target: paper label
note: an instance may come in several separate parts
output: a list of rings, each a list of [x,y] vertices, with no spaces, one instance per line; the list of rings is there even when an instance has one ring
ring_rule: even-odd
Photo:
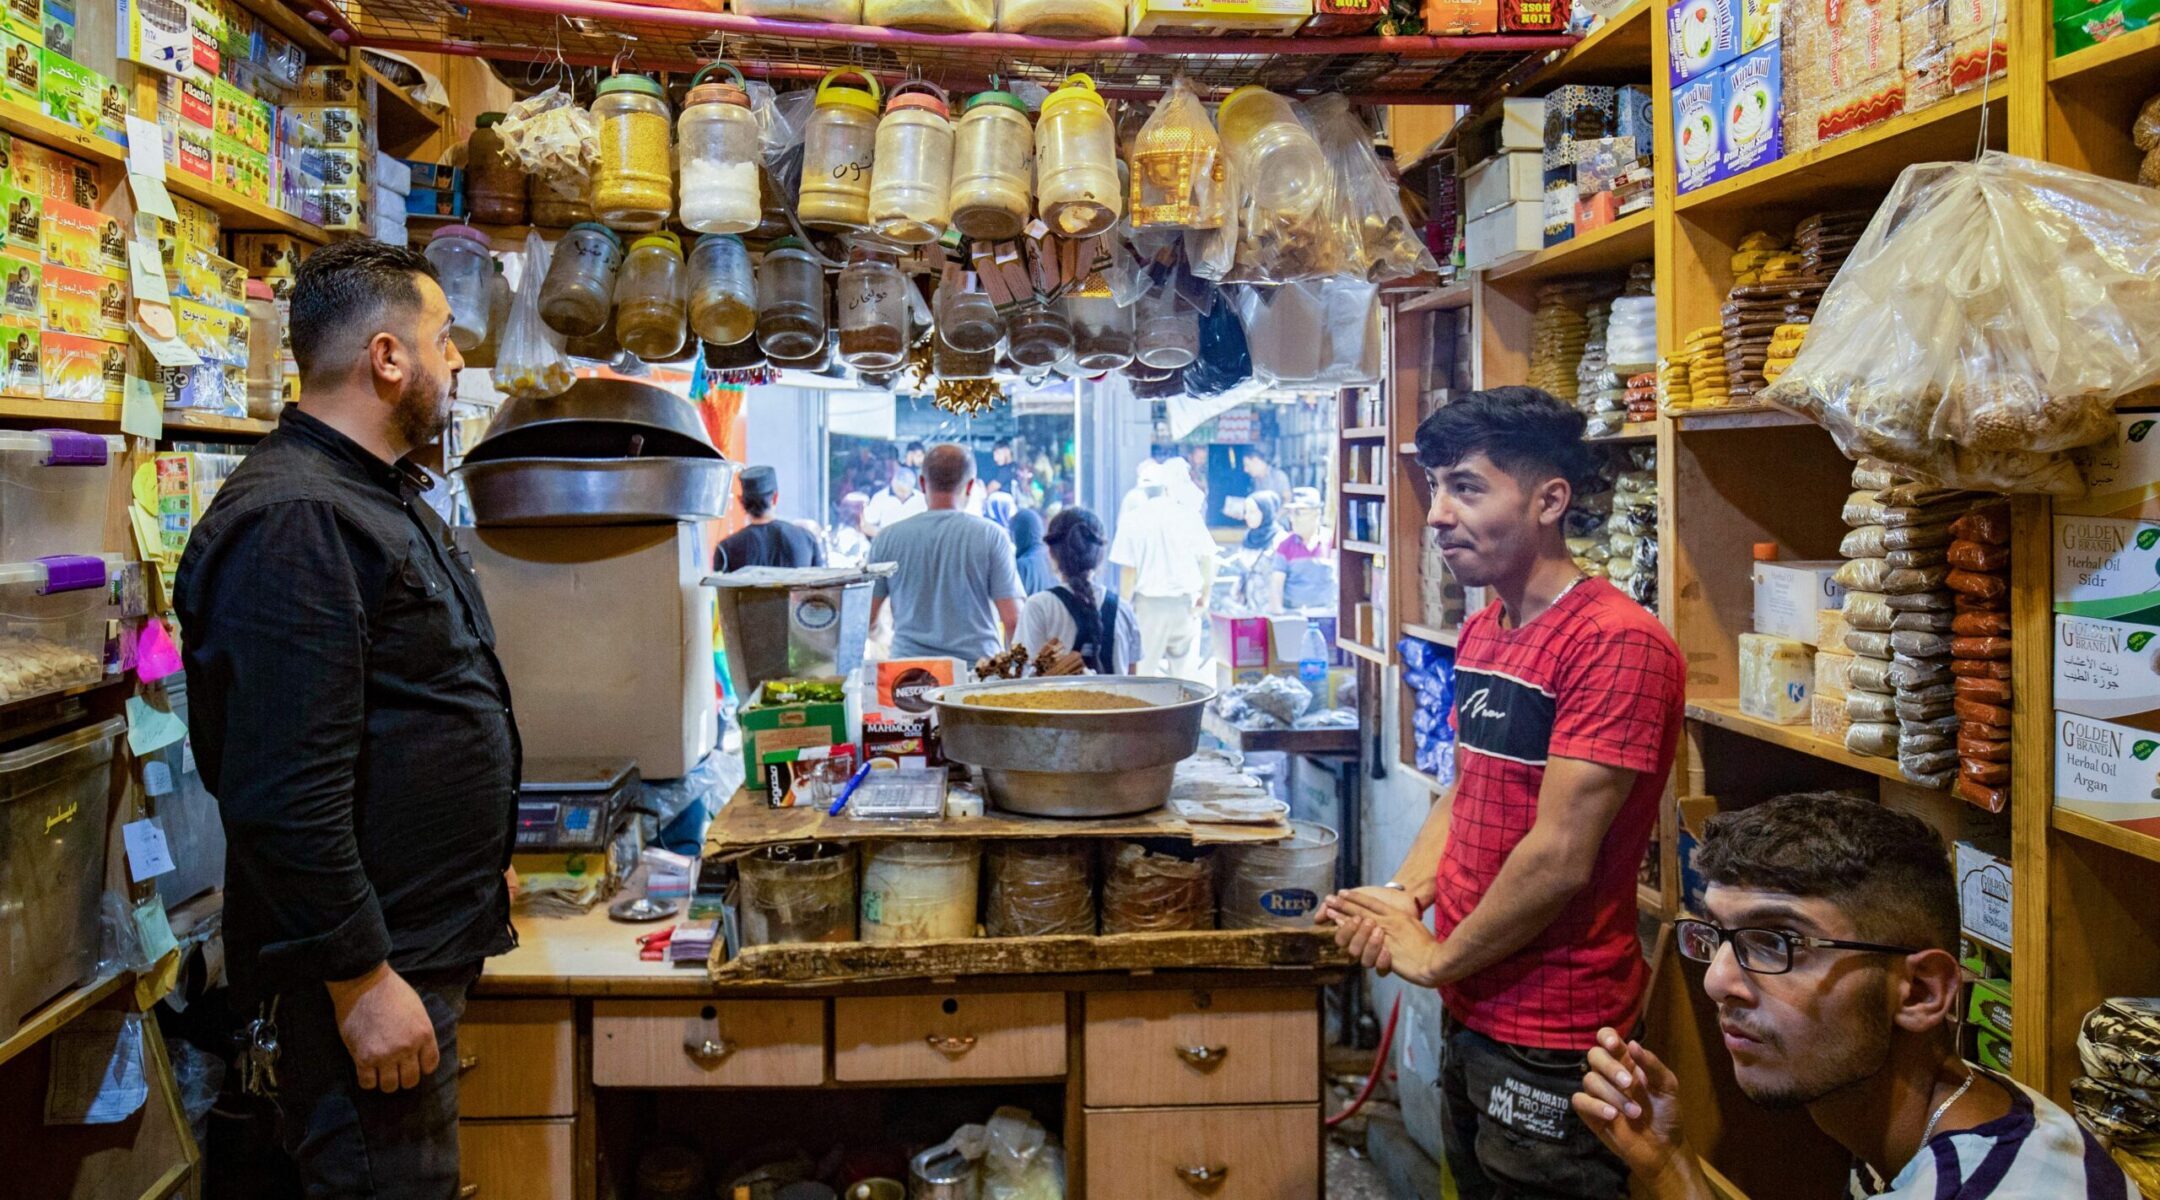
[[[186,724],[172,712],[154,707],[141,696],[129,696],[126,702],[126,711],[130,749],[139,758],[179,741],[186,736]]]
[[[131,876],[135,881],[140,882],[171,871],[175,867],[164,833],[153,819],[144,819],[125,824],[122,830]],[[149,767],[165,768],[162,763],[146,763],[145,784],[147,791],[150,777]],[[165,778],[165,792],[172,790],[168,769]]]
[[[143,782],[145,794],[157,798],[172,794],[175,790],[171,767],[163,761],[153,759],[143,762]]]
[[[146,380],[131,374],[126,377],[120,423],[122,432],[155,441],[162,440],[164,432],[160,391]]]

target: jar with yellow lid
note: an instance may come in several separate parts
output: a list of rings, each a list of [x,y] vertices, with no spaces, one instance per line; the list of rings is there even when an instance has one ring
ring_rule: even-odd
[[[616,337],[622,348],[647,361],[669,361],[681,355],[686,339],[687,303],[684,262],[678,237],[665,232],[640,237],[631,247],[618,278],[616,294]]]
[[[987,91],[971,97],[956,128],[950,200],[951,224],[971,240],[1008,241],[1020,236],[1031,214],[1034,165],[1034,135],[1025,106],[1009,91]]]
[[[1230,92],[1219,107],[1218,124],[1224,145],[1237,159],[1241,176],[1256,205],[1280,217],[1293,219],[1309,215],[1319,205],[1331,176],[1324,152],[1289,100],[1254,84]]]
[[[893,90],[876,134],[874,158],[876,165],[868,203],[869,222],[880,236],[906,245],[928,244],[942,238],[948,222],[954,139],[947,100],[943,90],[925,81],[910,81]]]
[[[1072,239],[1107,232],[1122,212],[1122,191],[1118,174],[1115,131],[1108,109],[1088,75],[1076,73],[1044,100],[1036,131],[1037,200],[1042,219],[1054,233]]]
[[[805,130],[802,175],[796,213],[803,225],[820,230],[857,231],[867,228],[881,89],[874,77],[865,72],[844,67],[827,73],[820,83]],[[834,84],[842,74],[856,74],[868,89]]]
[[[661,85],[646,76],[632,74],[614,76],[601,83],[591,112],[598,129],[599,150],[590,200],[598,220],[612,228],[629,231],[656,231],[672,214],[672,128],[668,106]]]
[[[688,229],[705,234],[740,234],[756,229],[762,218],[760,179],[762,150],[759,126],[739,71],[727,63],[714,63],[694,76],[677,124],[677,154],[681,221]],[[706,75],[721,69],[733,76],[733,82],[706,82]]]
[[[706,234],[697,240],[689,257],[689,323],[693,332],[704,341],[719,345],[733,345],[751,336],[756,322],[756,289],[748,253],[739,237],[723,234]]]

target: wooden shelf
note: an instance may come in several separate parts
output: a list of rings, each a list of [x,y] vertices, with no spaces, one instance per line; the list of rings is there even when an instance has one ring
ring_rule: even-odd
[[[1415,456],[1418,452],[1418,448],[1414,442],[1405,442],[1397,446],[1397,452],[1402,455]]]
[[[1536,284],[1560,277],[1618,271],[1636,262],[1650,259],[1654,252],[1654,212],[1647,208],[1620,218],[1605,226],[1486,272],[1489,282],[1518,286]]]
[[[1768,206],[1790,208],[1827,202],[1835,196],[1886,190],[1905,167],[1920,162],[1969,160],[1973,155],[1983,97],[1979,88],[1831,140],[1735,177],[1679,196],[1673,206],[1681,214],[1737,213]],[[1996,110],[1991,120],[1991,137],[2006,138],[2004,87],[1990,88],[1988,104]]]
[[[1441,629],[1417,623],[1405,622],[1401,626],[1401,632],[1406,635],[1437,644],[1452,647],[1458,644],[1460,629]]]
[[[1668,918],[1662,892],[1638,881],[1637,886],[1638,910],[1661,920]]]
[[[376,83],[378,100],[377,119],[378,141],[382,152],[406,158],[442,129],[443,116],[420,105],[402,89],[359,55],[353,60],[361,64],[364,73]]]
[[[102,431],[118,431],[121,405],[115,403],[17,399],[0,398],[0,420],[28,422],[61,422],[69,425],[98,427]],[[167,441],[188,433],[251,438],[265,436],[276,428],[275,422],[169,410],[163,414]]]
[[[1341,542],[1339,548],[1355,553],[1374,555],[1386,554],[1386,547],[1376,543],[1362,541],[1346,540]]]
[[[1679,410],[1670,418],[1677,432],[1780,427],[1812,424],[1808,419],[1790,411],[1767,405],[1738,405],[1732,406]]]
[[[1340,486],[1344,494],[1375,498],[1384,498],[1386,494],[1385,485],[1377,484],[1350,482],[1345,482]]]
[[[1630,8],[1618,14],[1506,92],[1515,95],[1539,94],[1566,84],[1636,84],[1646,86],[1651,82],[1653,9],[1662,14],[1666,4],[1639,0]]]
[[[1385,426],[1344,428],[1340,433],[1341,440],[1352,441],[1384,440],[1388,434]]]
[[[1389,656],[1380,650],[1366,646],[1347,637],[1338,637],[1338,647],[1341,651],[1383,667],[1389,665]]]
[[[172,439],[178,432],[191,432],[253,438],[265,436],[277,428],[277,422],[212,414],[168,410],[165,414],[165,430],[168,439]]]
[[[0,1043],[0,1064],[10,1060],[117,992],[133,978],[127,972],[118,972],[64,994],[27,1017],[13,1034]]]
[[[2160,839],[2058,806],[2051,810],[2051,825],[2059,832],[2101,844],[2155,863],[2160,863]]]
[[[1698,721],[1883,778],[1905,782],[1896,759],[1860,755],[1847,750],[1843,743],[1819,737],[1806,725],[1778,725],[1742,713],[1734,699],[1692,700],[1686,707],[1687,717]]]
[[[1624,423],[1618,432],[1610,434],[1586,437],[1586,441],[1600,444],[1650,441],[1656,439],[1657,423],[1653,421]]]
[[[2050,82],[2059,86],[2072,81],[2081,87],[2138,84],[2148,91],[2155,78],[2160,76],[2160,22],[2049,61],[2047,74]]]
[[[343,62],[346,57],[345,48],[330,39],[325,31],[307,20],[279,0],[237,0],[238,4],[300,45],[307,53],[310,61],[327,62]]]
[[[1472,303],[1473,296],[1470,282],[1464,279],[1436,288],[1423,291],[1403,301],[1397,308],[1398,314],[1408,314],[1459,309],[1467,307]]]

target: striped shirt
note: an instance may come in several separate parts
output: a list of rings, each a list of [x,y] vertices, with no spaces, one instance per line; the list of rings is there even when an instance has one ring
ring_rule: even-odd
[[[2011,1112],[1973,1128],[1941,1132],[1923,1146],[1886,1187],[1865,1164],[1855,1164],[1848,1189],[1851,1200],[2136,1200],[2142,1195],[2087,1131],[2067,1112],[2044,1097],[1994,1073],[1979,1071],[2011,1094]]]

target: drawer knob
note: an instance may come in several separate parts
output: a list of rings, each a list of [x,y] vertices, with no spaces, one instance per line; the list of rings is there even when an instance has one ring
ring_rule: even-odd
[[[457,1068],[461,1075],[472,1070],[479,1065],[480,1060],[477,1055],[466,1055],[458,1057]]]
[[[926,1043],[933,1049],[951,1059],[957,1059],[972,1050],[976,1046],[978,1038],[974,1035],[946,1036],[932,1034],[926,1036]]]
[[[705,1038],[698,1042],[685,1042],[685,1051],[694,1059],[701,1063],[711,1064],[718,1063],[733,1053],[735,1047],[723,1039]]]
[[[1196,1190],[1211,1191],[1220,1186],[1228,1175],[1228,1166],[1180,1166],[1174,1169],[1177,1176],[1188,1186]]]
[[[1176,1047],[1176,1054],[1187,1063],[1203,1070],[1211,1070],[1221,1065],[1227,1054],[1228,1047],[1223,1045],[1190,1045]]]

